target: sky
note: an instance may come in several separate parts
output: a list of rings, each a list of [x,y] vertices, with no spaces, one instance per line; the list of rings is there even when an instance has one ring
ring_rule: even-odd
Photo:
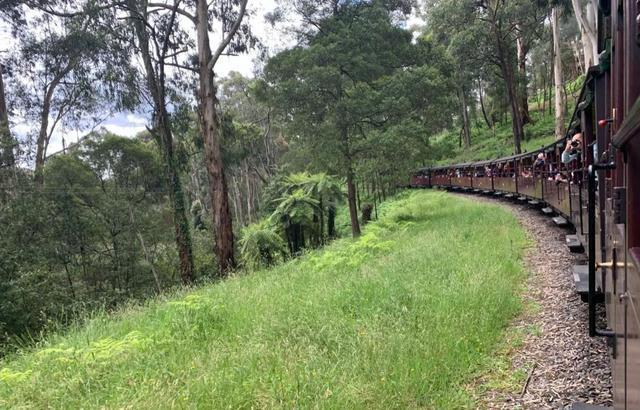
[[[249,1],[248,9],[251,26],[253,33],[269,51],[271,55],[293,45],[293,39],[285,35],[280,28],[275,28],[265,21],[264,17],[266,13],[273,11],[276,7],[276,0],[261,0],[257,1]],[[132,137],[138,133],[145,130],[150,121],[150,112],[141,111],[136,113],[128,112],[116,113],[99,124],[97,128],[103,127],[115,134],[123,136]],[[256,69],[257,50],[253,50],[248,53],[236,56],[222,56],[216,66],[216,74],[220,77],[225,77],[232,71],[236,71],[248,77],[253,77]],[[63,137],[67,145],[72,144],[88,133],[91,130],[66,129],[59,127],[54,133],[49,144],[48,155],[63,150]],[[7,28],[0,25],[0,54],[11,52],[12,40]],[[12,132],[23,137],[33,130],[33,125],[12,117]],[[418,17],[412,16],[407,23],[408,27],[420,25],[421,21]],[[11,92],[7,88],[6,93]]]

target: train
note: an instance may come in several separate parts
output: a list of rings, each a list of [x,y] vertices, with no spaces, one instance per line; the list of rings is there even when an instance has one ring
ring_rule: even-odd
[[[575,235],[567,235],[567,243],[572,249],[587,252],[589,264],[573,271],[577,290],[588,304],[589,317],[588,329],[590,336],[606,338],[610,347],[614,404],[615,409],[640,409],[640,5],[640,0],[598,0],[598,36],[599,64],[589,68],[564,138],[534,151],[492,160],[423,168],[415,171],[410,178],[411,188],[442,188],[511,199],[537,207],[554,218],[555,224],[573,227]],[[606,326],[597,321],[597,304],[605,305]]]

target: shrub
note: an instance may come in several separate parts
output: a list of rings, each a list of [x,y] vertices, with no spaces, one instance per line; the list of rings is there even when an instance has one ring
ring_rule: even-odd
[[[251,270],[260,268],[270,266],[286,258],[288,254],[286,243],[273,226],[268,220],[264,220],[248,226],[242,230],[239,243],[240,247],[240,257],[242,265],[246,268]]]

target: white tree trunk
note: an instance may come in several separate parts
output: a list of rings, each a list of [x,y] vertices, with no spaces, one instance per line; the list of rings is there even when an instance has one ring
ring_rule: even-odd
[[[559,17],[559,7],[553,7],[551,15],[551,25],[553,37],[553,55],[554,77],[555,103],[555,135],[557,139],[563,138],[565,133],[564,121],[565,113],[565,103],[566,97],[564,92],[562,66],[560,42]]]
[[[597,33],[598,32],[597,27],[598,5],[597,0],[590,0],[587,4],[587,27],[589,27],[592,49],[593,61],[593,65],[599,64],[598,40]]]
[[[584,75],[590,66],[588,62],[592,59],[587,57],[587,50],[591,50],[590,46],[586,48],[583,47],[583,53],[579,48],[578,41],[571,41],[570,44],[572,48],[577,67]],[[583,42],[586,37],[583,37]],[[583,43],[584,46],[584,41]]]
[[[590,67],[598,63],[597,48],[597,31],[595,18],[596,14],[593,8],[593,0],[589,0],[586,8],[587,10],[587,17],[585,18],[582,5],[580,0],[572,0],[573,9],[580,29],[582,40],[585,65],[585,72]]]

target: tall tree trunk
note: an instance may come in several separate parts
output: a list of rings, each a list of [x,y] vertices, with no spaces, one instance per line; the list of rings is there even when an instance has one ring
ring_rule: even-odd
[[[595,19],[595,12],[591,0],[587,4],[587,14],[586,19],[583,10],[582,5],[580,0],[572,0],[572,4],[574,12],[581,34],[581,38],[583,47],[583,51],[585,72],[593,65],[598,64],[597,45],[597,31]]]
[[[49,129],[49,118],[51,111],[51,105],[56,88],[60,85],[63,79],[72,71],[76,64],[78,56],[67,61],[66,66],[62,68],[60,72],[55,76],[44,90],[43,103],[40,115],[40,127],[37,139],[37,144],[35,164],[34,177],[37,186],[41,186],[44,182],[44,167],[46,159],[46,154],[49,142],[55,127],[61,116],[57,117]],[[58,114],[62,114],[62,109],[59,109]]]
[[[547,92],[547,82],[546,69],[543,68],[543,71],[541,72],[542,80],[542,91],[543,95],[542,110],[542,116],[544,117],[546,113]]]
[[[329,239],[334,239],[336,235],[335,229],[335,225],[336,209],[334,204],[330,203],[328,207],[327,226],[327,235]]]
[[[244,171],[245,175],[246,187],[247,191],[246,195],[247,213],[247,224],[252,224],[253,204],[252,186],[251,182],[249,166],[246,159],[244,162],[245,167]]]
[[[345,126],[341,126],[341,138],[344,158],[346,162],[347,172],[347,190],[348,202],[352,232],[353,238],[357,237],[361,234],[358,217],[357,196],[355,182],[355,174],[353,168],[353,160],[349,144],[348,130]]]
[[[549,69],[548,74],[548,102],[547,109],[548,115],[552,115],[552,103],[551,103],[553,91],[554,63],[548,65]],[[551,47],[550,51],[553,58],[554,49],[554,37],[552,31],[550,40]]]
[[[136,0],[127,0],[139,45],[140,53],[146,73],[146,79],[154,104],[154,131],[159,134],[169,196],[172,205],[175,239],[179,257],[179,272],[183,284],[191,284],[194,278],[194,268],[192,244],[185,199],[181,181],[175,158],[173,136],[170,116],[166,109],[166,101],[164,69],[163,61],[158,66],[158,73],[155,68],[149,44],[149,37],[145,23],[147,11],[139,11]]]
[[[469,148],[471,144],[470,125],[467,103],[464,88],[460,85],[457,90],[458,97],[460,109],[461,121],[462,128],[461,135],[462,140],[465,150]]]
[[[519,35],[516,39],[517,53],[518,67],[519,103],[520,117],[523,125],[533,123],[529,112],[528,101],[528,82],[526,68],[526,59],[529,49],[523,38]]]
[[[516,80],[511,60],[508,55],[509,51],[504,43],[502,34],[494,21],[493,28],[494,36],[496,43],[496,47],[497,55],[502,75],[504,80],[511,112],[513,137],[514,139],[514,150],[516,154],[521,153],[521,142],[524,136],[523,125],[520,115],[518,92]]]
[[[359,224],[357,207],[356,200],[356,190],[354,180],[354,173],[351,164],[349,164],[347,174],[347,181],[348,201],[351,224],[352,231],[352,235],[354,238],[360,236],[361,233]]]
[[[224,276],[236,266],[234,255],[234,240],[231,215],[229,205],[228,190],[220,144],[221,134],[217,110],[218,101],[217,96],[217,89],[214,77],[214,67],[217,59],[221,53],[212,54],[209,37],[209,13],[207,0],[197,0],[196,23],[198,56],[199,60],[199,116],[200,128],[204,141],[204,148],[205,166],[208,172],[215,231],[216,250],[218,258],[220,275]],[[237,20],[238,26],[244,14],[244,7]],[[235,29],[229,36],[229,40],[237,30],[237,25]],[[246,8],[246,0],[243,4]]]
[[[130,221],[137,236],[139,240],[146,261],[150,266],[158,294],[162,291],[160,280],[155,267],[149,253],[147,248],[143,237],[141,233],[137,227],[134,216],[133,209],[130,208],[129,211],[130,217]]]
[[[588,0],[586,8],[586,26],[588,30],[588,34],[591,41],[593,61],[591,65],[595,65],[599,64],[599,57],[597,28],[598,10],[598,0]]]
[[[0,64],[0,169],[4,167],[13,167],[15,163],[15,155],[14,153],[15,143],[10,132],[8,118],[8,112],[5,98],[5,94],[3,80],[3,66]]]
[[[324,215],[325,211],[322,194],[319,197],[319,202],[318,206],[319,212],[319,222],[318,226],[319,238],[320,243],[322,246],[325,242],[324,233],[324,221],[325,217]]]
[[[555,133],[556,139],[560,139],[564,137],[565,131],[564,121],[565,113],[565,105],[566,97],[564,92],[562,66],[560,42],[559,23],[559,7],[555,7],[552,9],[551,20],[551,24],[553,36],[553,56],[554,78],[555,102]]]
[[[482,80],[478,79],[478,85],[479,97],[481,108],[482,113],[486,124],[487,124],[488,128],[492,128],[492,124],[488,117],[485,106],[484,102],[484,98],[483,94],[484,94],[481,81]]]
[[[571,41],[570,43],[574,56],[576,71],[577,72],[582,74],[586,74],[587,69],[589,66],[587,60],[588,60],[585,54],[580,52],[578,45],[576,41]]]
[[[51,106],[51,102],[56,84],[51,83],[45,93],[42,108],[40,115],[40,127],[36,142],[36,151],[34,175],[34,179],[37,186],[43,185],[44,181],[44,167],[46,156],[46,150],[49,142],[48,139],[49,134],[48,129],[49,118]]]

